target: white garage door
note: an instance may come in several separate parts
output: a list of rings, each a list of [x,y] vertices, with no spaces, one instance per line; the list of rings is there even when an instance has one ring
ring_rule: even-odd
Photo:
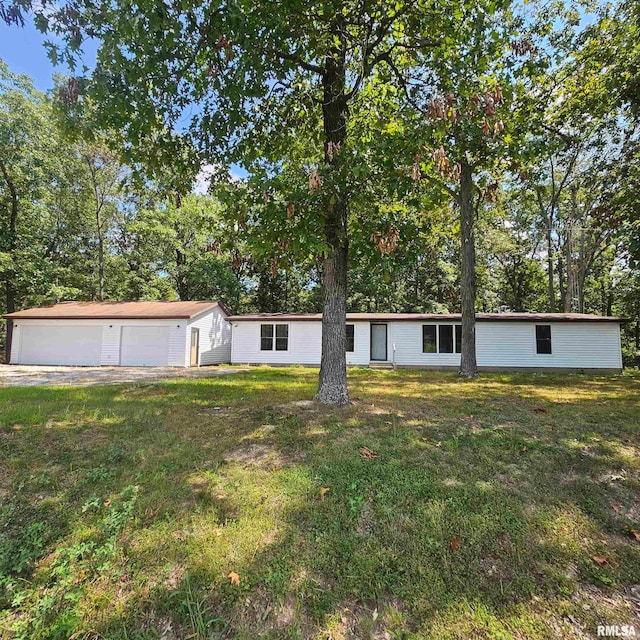
[[[24,364],[51,365],[73,365],[96,366],[100,365],[100,361],[102,337],[102,325],[93,326],[53,325],[41,324],[43,325],[23,325],[21,331],[19,363]]]
[[[123,326],[121,337],[121,352],[120,365],[125,366],[167,366],[169,354],[169,326]]]

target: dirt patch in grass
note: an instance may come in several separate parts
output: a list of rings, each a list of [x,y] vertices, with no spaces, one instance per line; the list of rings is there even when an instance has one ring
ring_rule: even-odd
[[[223,457],[224,462],[229,463],[238,464],[244,466],[254,466],[266,470],[270,470],[279,469],[285,466],[299,463],[303,460],[304,456],[301,452],[289,452],[288,455],[278,450],[273,444],[254,443],[252,444],[245,444],[227,451]]]

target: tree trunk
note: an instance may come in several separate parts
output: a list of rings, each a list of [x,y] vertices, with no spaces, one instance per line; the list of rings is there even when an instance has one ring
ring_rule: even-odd
[[[100,302],[104,301],[104,248],[103,227],[103,223],[101,215],[101,206],[98,206],[96,213],[96,219],[98,242],[98,298]]]
[[[553,223],[553,211],[551,208],[547,214],[546,227],[547,258],[548,278],[549,312],[553,313],[556,311],[555,290],[554,286],[553,243],[552,233]]]
[[[460,286],[462,321],[462,337],[460,375],[468,377],[474,377],[478,375],[476,355],[475,322],[476,276],[475,269],[476,261],[474,237],[475,211],[473,199],[473,169],[464,157],[461,164],[459,199],[461,231],[461,279]]]
[[[570,313],[572,310],[573,296],[575,285],[575,274],[573,250],[573,231],[571,225],[569,225],[567,230],[566,251],[566,288],[564,294],[564,300],[563,309],[565,313]]]
[[[318,390],[316,398],[319,402],[330,405],[345,405],[348,401],[346,366],[346,308],[348,252],[347,223],[349,196],[339,178],[346,137],[347,107],[345,92],[345,75],[346,49],[341,29],[335,28],[336,40],[325,60],[325,71],[323,75],[323,124],[325,140],[325,164],[337,178],[326,195],[325,223],[324,227],[327,252],[323,262],[322,284],[323,289],[322,350]]]
[[[9,230],[7,246],[7,251],[12,261],[12,266],[5,271],[5,276],[4,280],[5,288],[5,303],[6,313],[12,313],[16,311],[16,292],[14,283],[15,271],[13,263],[17,242],[17,227],[19,200],[17,190],[2,159],[0,157],[0,171],[9,191],[11,200],[10,211]],[[8,319],[6,330],[6,341],[5,346],[6,358],[6,362],[10,363],[11,350],[13,334],[13,322]]]

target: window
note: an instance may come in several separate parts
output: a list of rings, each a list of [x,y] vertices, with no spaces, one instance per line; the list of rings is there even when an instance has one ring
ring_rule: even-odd
[[[453,325],[439,325],[439,353],[453,353],[454,351]]]
[[[422,325],[423,349],[423,353],[461,353],[461,325],[445,324],[439,325]]]
[[[354,352],[354,337],[355,333],[353,324],[346,324],[346,352]]]
[[[551,333],[551,325],[536,325],[536,350],[537,354],[552,354]]]
[[[270,324],[261,324],[261,345],[260,347],[262,351],[269,350],[273,350],[273,337],[274,325]]]
[[[423,349],[423,353],[436,353],[437,351],[436,333],[437,325],[423,325],[422,327]]]
[[[260,349],[263,351],[270,351],[274,350],[274,337],[275,339],[275,351],[288,351],[288,325],[284,324],[261,324],[260,345]]]
[[[275,324],[276,330],[276,351],[288,351],[288,325],[284,324]]]

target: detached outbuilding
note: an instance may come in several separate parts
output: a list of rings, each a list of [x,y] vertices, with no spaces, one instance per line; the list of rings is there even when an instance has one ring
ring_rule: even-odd
[[[46,307],[29,309],[6,315],[7,321],[13,323],[13,332],[10,363],[14,364],[104,366],[168,366],[185,367],[229,362],[231,353],[231,326],[227,320],[228,313],[221,303],[213,301],[141,301],[137,302],[65,302]]]
[[[481,313],[477,315],[476,348],[478,365],[481,370],[536,370],[617,372],[622,369],[620,337],[620,318],[582,314],[502,313],[491,314]],[[461,314],[421,314],[349,313],[346,318],[347,328],[346,360],[348,365],[456,369],[460,366],[461,338]],[[233,326],[232,363],[300,364],[319,365],[321,357],[322,318],[320,314],[282,314],[241,315],[228,317]]]

